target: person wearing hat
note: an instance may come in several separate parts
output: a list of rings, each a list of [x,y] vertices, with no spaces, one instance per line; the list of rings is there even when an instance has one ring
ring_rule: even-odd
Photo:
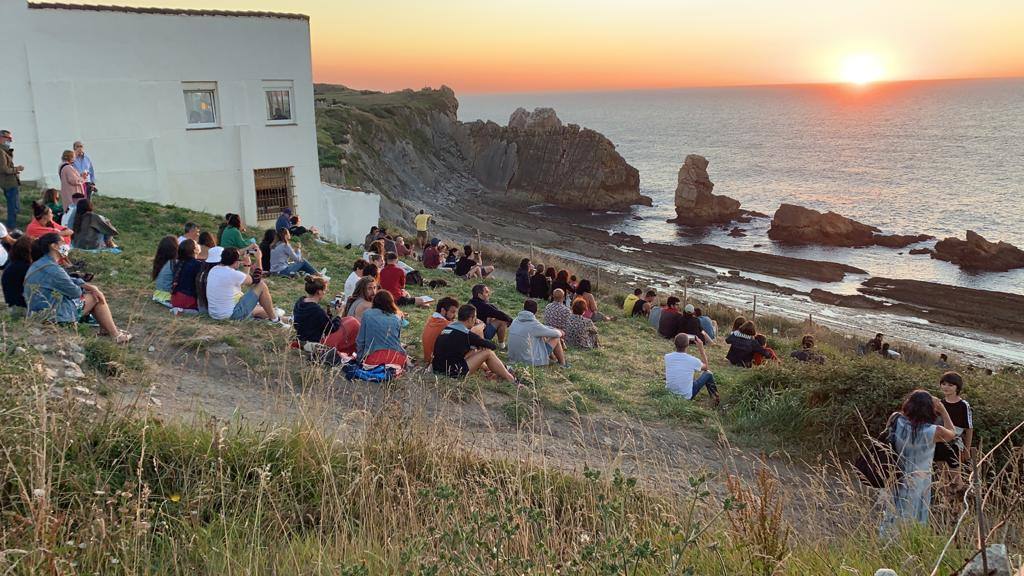
[[[695,314],[696,308],[691,304],[686,304],[683,310],[683,314],[681,322],[681,331],[691,336],[697,337],[701,339],[702,343],[706,344],[711,341],[711,337],[702,327],[700,321],[699,316]]]
[[[7,216],[6,221],[6,228],[12,231],[17,229],[17,215],[20,209],[19,189],[20,185],[20,173],[24,170],[24,166],[15,164],[13,157],[13,136],[9,130],[0,130],[0,187],[3,191],[6,199]]]
[[[293,213],[290,207],[286,207],[282,209],[282,210],[276,221],[275,226],[275,231],[283,229],[289,229],[291,226],[291,218]]]
[[[441,264],[441,255],[438,246],[440,241],[436,238],[433,238],[427,246],[423,250],[422,259],[425,268],[432,269],[437,269]]]

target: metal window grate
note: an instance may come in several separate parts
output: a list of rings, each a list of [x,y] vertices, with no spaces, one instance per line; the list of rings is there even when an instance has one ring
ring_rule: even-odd
[[[260,221],[275,219],[284,207],[294,208],[294,202],[292,168],[281,168],[259,169],[254,170],[257,216]]]

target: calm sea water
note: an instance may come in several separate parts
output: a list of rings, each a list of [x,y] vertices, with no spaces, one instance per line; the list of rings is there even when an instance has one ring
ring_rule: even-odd
[[[674,215],[673,198],[677,173],[687,153],[707,156],[715,192],[739,199],[745,208],[771,214],[783,201],[836,212],[893,233],[928,233],[940,238],[973,229],[991,240],[1002,240],[1024,247],[1024,79],[895,83],[857,89],[844,86],[793,86],[592,93],[558,93],[460,96],[461,120],[489,119],[505,125],[514,108],[553,107],[564,121],[595,129],[609,137],[627,161],[640,171],[642,192],[654,199],[654,207],[636,207],[630,214],[590,214],[593,226],[641,235],[647,240],[680,244],[702,242],[813,259],[845,262],[868,270],[873,275],[926,280],[978,288],[1024,293],[1024,269],[1005,273],[968,274],[953,265],[891,249],[786,248],[767,240],[768,219],[747,224],[748,237],[734,240],[719,228],[697,231],[664,222]],[[852,282],[831,290],[849,292],[857,286]]]

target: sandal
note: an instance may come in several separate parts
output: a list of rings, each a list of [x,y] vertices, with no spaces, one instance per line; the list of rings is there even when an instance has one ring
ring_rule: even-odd
[[[114,339],[116,344],[127,344],[133,338],[132,334],[126,331],[120,330]]]

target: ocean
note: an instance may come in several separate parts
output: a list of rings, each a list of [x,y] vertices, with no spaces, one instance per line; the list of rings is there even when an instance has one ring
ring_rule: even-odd
[[[528,93],[460,96],[460,120],[486,119],[505,124],[515,108],[554,107],[562,121],[598,130],[611,140],[625,159],[640,171],[641,192],[653,198],[654,207],[634,207],[630,213],[595,212],[585,216],[594,227],[640,235],[649,241],[683,244],[700,242],[811,259],[843,262],[867,270],[871,275],[932,281],[973,288],[1024,293],[1024,269],[1003,273],[968,273],[951,264],[897,250],[875,247],[861,249],[781,246],[767,239],[768,219],[757,219],[745,226],[746,238],[732,238],[721,228],[694,230],[665,222],[674,215],[674,193],[678,171],[687,153],[706,156],[715,192],[741,200],[743,208],[771,215],[782,201],[835,212],[892,233],[963,237],[969,228],[993,241],[1004,240],[1024,249],[1024,79],[888,83],[857,87],[838,85],[779,86],[580,93]],[[832,292],[853,293],[862,277],[844,283],[819,286]]]

